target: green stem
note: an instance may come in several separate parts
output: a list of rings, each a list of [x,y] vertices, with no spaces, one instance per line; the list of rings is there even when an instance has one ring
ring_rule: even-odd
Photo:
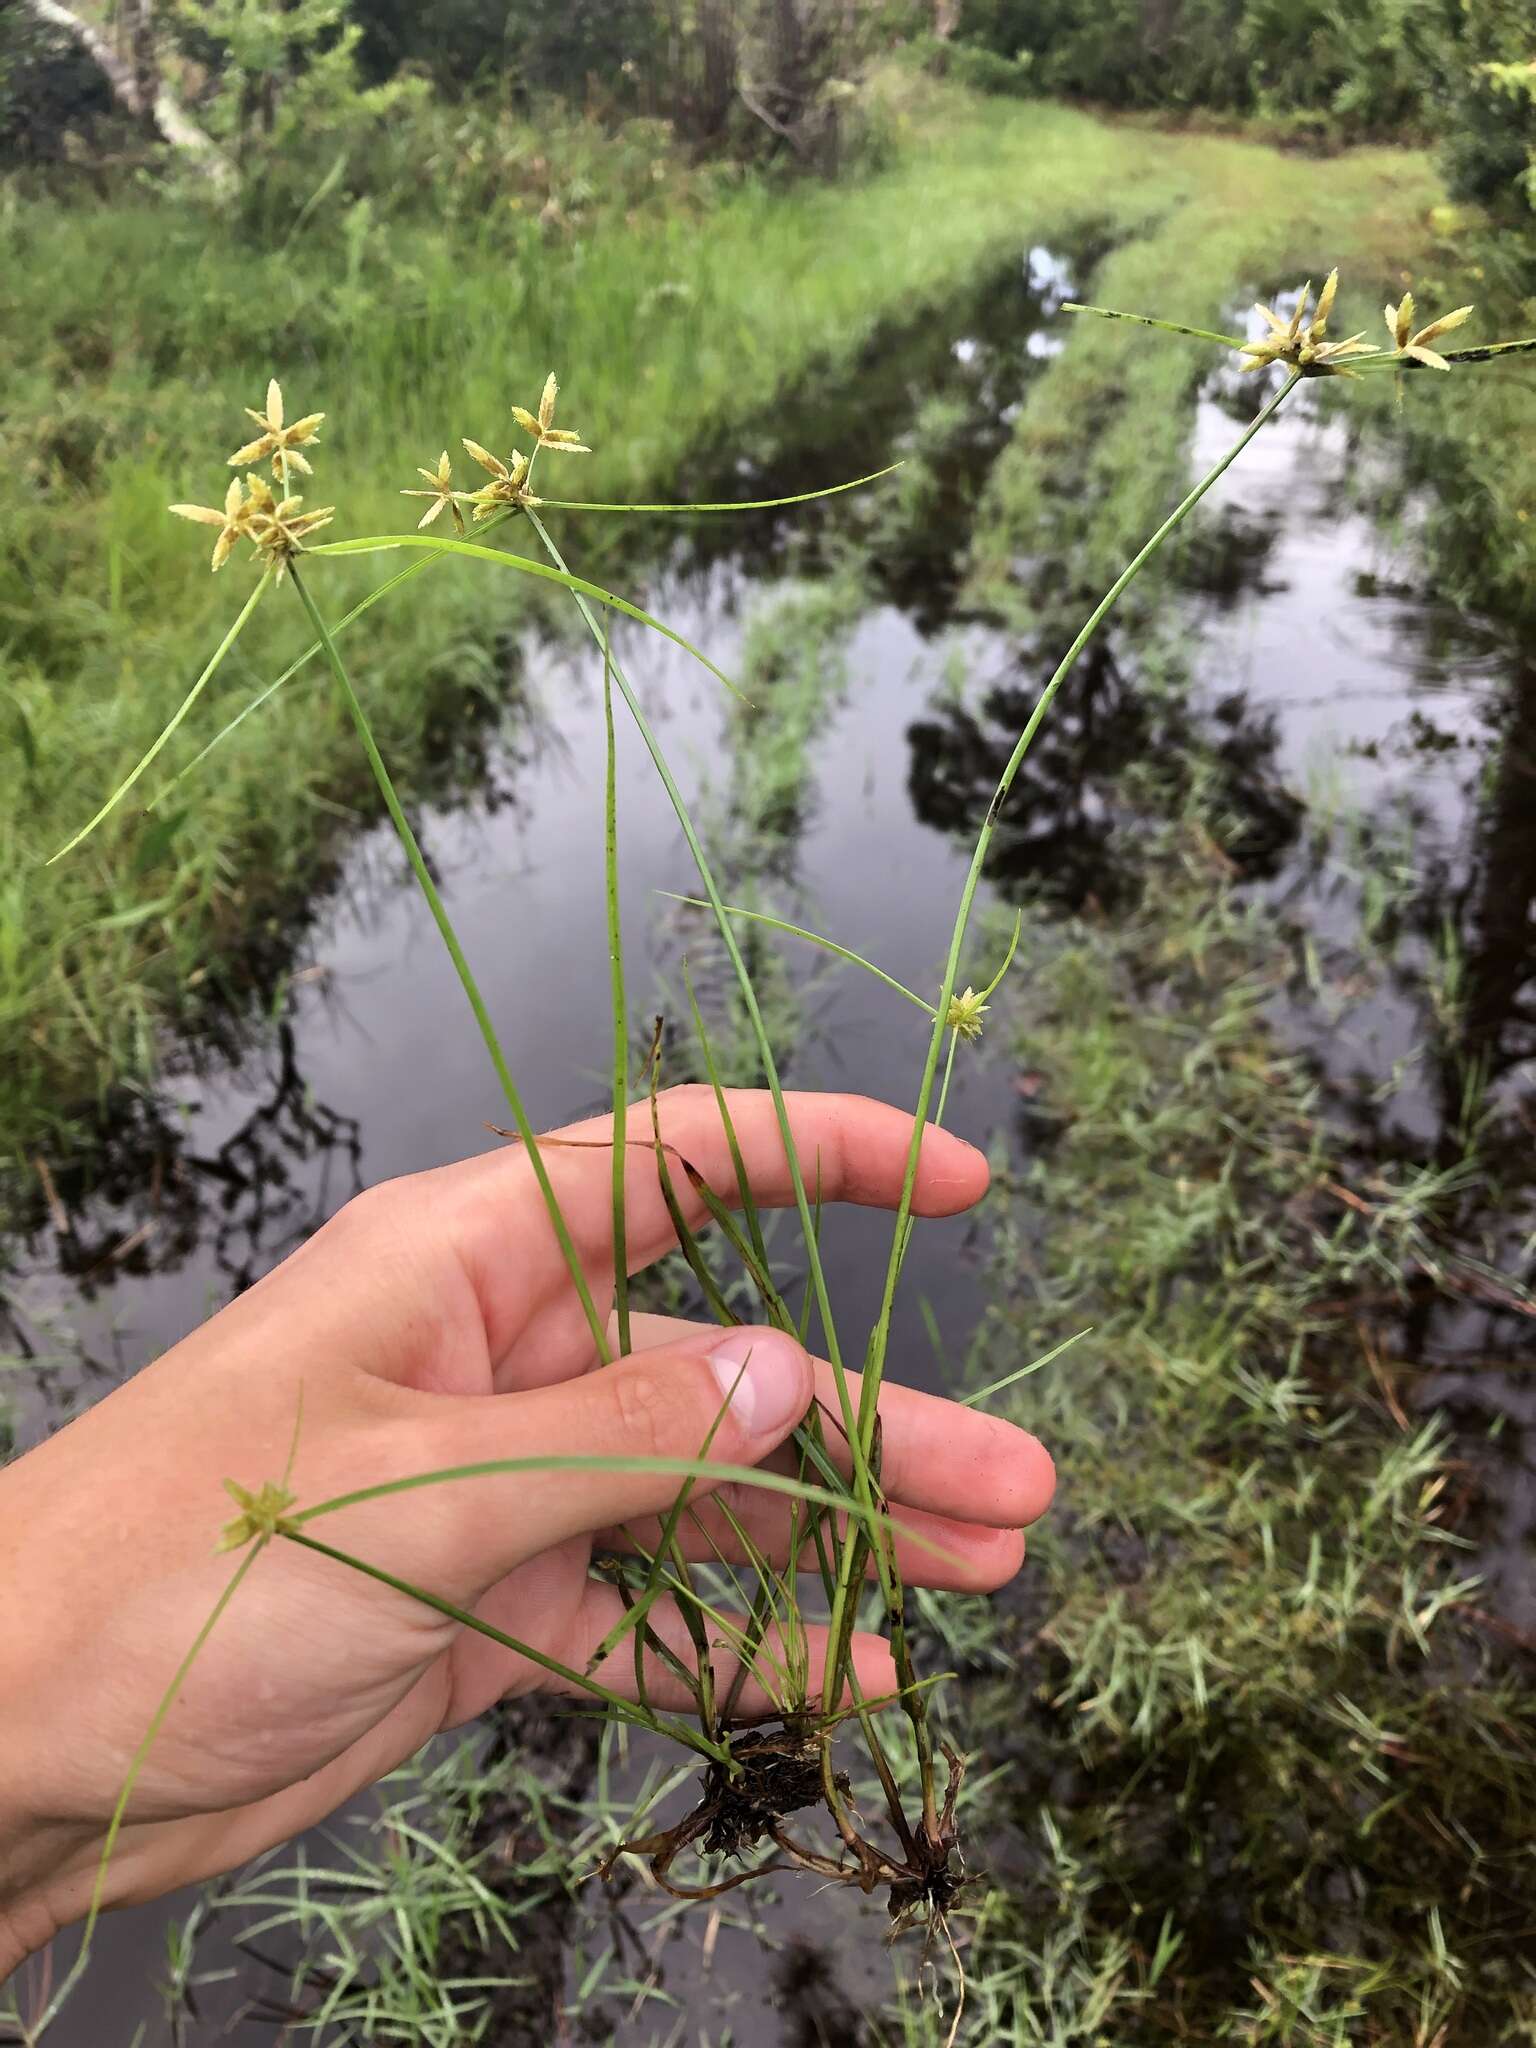
[[[285,1540],[325,1556],[406,1596],[459,1624],[484,1636],[574,1688],[592,1695],[628,1720],[668,1736],[714,1761],[725,1761],[728,1753],[722,1745],[713,1743],[682,1722],[639,1707],[598,1682],[525,1643],[510,1636],[462,1608],[373,1564],[288,1527],[279,1531]]]
[[[629,1032],[619,896],[617,839],[617,766],[612,694],[611,649],[606,630],[603,637],[603,705],[605,729],[605,879],[613,1034],[612,1105],[613,1130],[612,1161],[612,1224],[615,1302],[619,1355],[626,1356],[632,1349],[627,1258],[625,1166],[627,1135]]]
[[[335,644],[295,562],[291,566],[291,576],[349,711],[397,835],[451,959],[482,1036],[537,1181],[601,1361],[607,1363],[610,1355],[606,1325],[597,1312],[586,1276],[556,1196],[531,1123],[503,1053],[487,1007],[380,752],[369,719],[352,686]]]
[[[904,1180],[896,1215],[881,1302],[863,1376],[858,1428],[867,1455],[873,1431],[895,1295],[909,1239],[909,1222],[922,1140],[944,1041],[948,1015],[971,911],[1003,804],[1034,738],[1057,693],[1096,631],[1127,589],[1208,492],[1271,419],[1302,379],[1295,371],[1238,438],[1143,545],[1090,614],[1048,682],[1019,737],[998,782],[977,839],[961,895],[916,1107]],[[855,1597],[856,1589],[848,1583],[849,1550],[845,1548],[836,1606]],[[828,1670],[828,1701],[841,1697],[841,1670]]]
[[[1240,350],[1243,346],[1243,339],[1149,316],[1077,302],[1065,302],[1062,307],[1063,312],[1085,314],[1147,326],[1162,331],[1218,344],[1230,350]]]
[[[1087,1327],[1062,1341],[1040,1358],[973,1393],[958,1397],[958,1405],[965,1406],[977,1405],[1047,1366],[1091,1332],[1094,1326]]]
[[[116,788],[97,812],[46,864],[51,865],[72,852],[101,824],[148,769],[184,721],[243,630],[273,579],[270,568],[265,571],[202,672],[171,719],[128,776]]]
[[[317,639],[215,735],[186,766],[149,800],[145,809],[151,811],[159,807],[182,781],[196,771],[213,751],[249,717],[258,711],[314,658],[324,652],[323,644]],[[338,636],[364,613],[407,581],[431,568],[442,557],[428,555],[412,563],[380,584],[337,621],[331,629],[333,637]],[[508,512],[496,513],[480,528],[483,535],[513,515]]]
[[[866,1458],[861,1448],[845,1367],[842,1360],[818,1238],[777,1069],[751,979],[706,854],[669,765],[620,664],[612,662],[612,672],[659,775],[689,847],[743,997],[769,1089],[785,1151],[825,1341],[851,1450],[856,1496],[870,1517],[877,1511]],[[527,513],[555,568],[565,577],[571,576],[559,551],[536,512]],[[593,636],[602,644],[604,633],[580,588],[572,592]]]
[[[38,2038],[48,2029],[84,1973],[89,1961],[94,1932],[102,1910],[108,1871],[133,1792],[150,1753],[198,1657],[256,1561],[265,1543],[259,1541],[240,1561],[177,1668],[158,1705],[130,1763],[104,1839],[79,1948],[74,1964],[34,2026],[32,2039]]]
[[[863,956],[824,936],[766,913],[735,905],[725,905],[729,916],[750,920],[817,946],[846,962],[860,967],[932,1018],[935,1013],[931,1004]],[[706,909],[711,907],[707,901],[668,891],[658,891],[661,895],[691,908]]]
[[[643,514],[741,513],[799,505],[851,491],[884,478],[904,465],[898,462],[866,475],[832,486],[767,500],[670,503],[636,503],[601,501],[565,501],[542,499],[538,501],[542,509]]]

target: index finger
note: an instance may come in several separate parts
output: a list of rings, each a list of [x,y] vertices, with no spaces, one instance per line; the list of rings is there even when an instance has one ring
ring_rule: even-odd
[[[453,1244],[479,1293],[494,1354],[514,1338],[529,1316],[570,1285],[567,1271],[526,1151],[519,1145],[437,1172]],[[791,1091],[783,1099],[807,1194],[813,1200],[895,1209],[905,1182],[913,1123],[909,1113],[865,1096]],[[605,1115],[565,1127],[542,1140],[540,1152],[582,1265],[603,1286],[613,1271],[611,1119]],[[729,1141],[713,1090],[704,1085],[669,1089],[657,1099],[663,1142],[681,1154],[724,1203],[741,1206]],[[629,1108],[625,1176],[627,1266],[632,1272],[650,1264],[678,1242],[658,1176],[648,1102]],[[753,1200],[761,1208],[784,1208],[796,1202],[790,1165],[772,1098],[766,1090],[726,1091],[726,1101]],[[983,1153],[952,1134],[930,1125],[923,1133],[913,1194],[914,1214],[950,1216],[970,1208],[985,1191],[990,1173]],[[673,1159],[668,1161],[674,1196],[691,1229],[707,1220],[708,1209]]]
[[[1044,1446],[1032,1435],[1001,1416],[886,1379],[879,1392],[882,1439],[881,1486],[893,1509],[918,1511],[985,1528],[1018,1530],[1039,1519],[1049,1507],[1055,1488],[1054,1464]],[[851,1456],[840,1423],[841,1404],[831,1364],[813,1357],[817,1397],[829,1421],[824,1433],[828,1456],[846,1478],[852,1471]],[[631,1323],[636,1352],[674,1343],[704,1327],[687,1320],[638,1312]],[[794,1473],[799,1460],[788,1446],[763,1461],[767,1469]],[[852,1406],[859,1409],[863,1382],[861,1373],[848,1368],[845,1375]],[[765,1500],[759,1504],[770,1512],[783,1503]]]

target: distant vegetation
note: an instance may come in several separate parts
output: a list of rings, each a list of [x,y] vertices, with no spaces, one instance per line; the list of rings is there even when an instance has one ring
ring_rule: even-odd
[[[1278,138],[1320,148],[1359,138],[1436,140],[1453,193],[1528,234],[1536,262],[1536,31],[1528,0],[566,0],[443,0],[427,9],[394,0],[120,0],[109,39],[143,99],[146,67],[155,69],[202,127],[266,184],[355,147],[378,123],[435,98],[453,103],[489,97],[521,109],[553,95],[610,124],[634,116],[663,120],[689,149],[717,157],[837,173],[880,146],[858,87],[873,61],[898,51],[977,90],[1070,97],[1182,119],[1207,112],[1261,120]],[[0,163],[79,158],[84,134],[98,153],[122,153],[122,100],[105,89],[100,68],[59,23],[61,8],[13,0],[0,14]],[[100,0],[83,0],[78,12],[88,30]]]
[[[1453,194],[1485,204],[1511,224],[1536,229],[1536,22],[1525,0],[1221,0],[963,0],[958,39],[1027,68],[1039,91],[1158,112],[1207,109],[1258,117],[1317,144],[1390,134],[1437,138],[1442,143]]]

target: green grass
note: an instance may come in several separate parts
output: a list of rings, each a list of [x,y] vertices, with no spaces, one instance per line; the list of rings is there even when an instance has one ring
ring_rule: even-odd
[[[592,199],[571,229],[538,229],[526,208],[455,202],[467,174],[443,158],[440,220],[355,203],[261,247],[221,228],[187,199],[137,193],[93,205],[13,195],[0,224],[0,257],[13,284],[0,336],[15,363],[6,427],[13,458],[0,511],[0,721],[10,728],[0,760],[0,1158],[68,1154],[115,1083],[153,1074],[159,1034],[214,995],[243,995],[251,957],[322,882],[348,819],[372,812],[341,707],[316,673],[244,727],[211,767],[147,818],[129,804],[65,864],[42,868],[158,732],[219,636],[246,569],[209,579],[198,532],[164,516],[168,501],[216,497],[245,404],[279,371],[292,409],[325,408],[320,497],[339,504],[338,534],[401,526],[409,513],[394,492],[462,432],[501,445],[513,397],[528,403],[551,364],[565,380],[565,411],[595,442],[593,458],[564,465],[577,495],[658,497],[674,486],[684,460],[765,416],[788,453],[824,426],[796,397],[850,365],[883,321],[911,321],[1025,243],[1098,231],[1126,244],[1098,285],[1199,317],[1271,265],[1353,261],[1377,277],[1416,247],[1434,186],[1420,157],[1378,150],[1315,164],[1227,140],[1109,128],[1068,109],[981,102],[933,85],[893,89],[886,165],[849,187],[778,190],[691,174],[657,150],[654,176],[636,181],[633,137],[613,143],[615,200]],[[348,656],[408,805],[451,786],[474,762],[485,713],[509,687],[496,640],[528,604],[444,564],[432,570],[431,602],[377,614],[348,640]],[[1000,503],[1040,487],[1072,494],[1080,466],[1112,464],[1198,363],[1165,338],[1127,357],[1081,334],[1047,379],[1062,425],[1023,437],[996,485]],[[163,761],[167,776],[304,643],[297,606],[264,609]],[[1165,493],[1183,431],[1176,419],[1102,538],[1107,559]],[[579,570],[616,569],[617,529],[567,514],[558,529]],[[314,574],[332,618],[378,571],[333,560]],[[1109,366],[1128,383],[1086,444],[1081,429]],[[600,170],[604,155],[586,132],[564,146]],[[998,581],[981,534],[977,576]]]

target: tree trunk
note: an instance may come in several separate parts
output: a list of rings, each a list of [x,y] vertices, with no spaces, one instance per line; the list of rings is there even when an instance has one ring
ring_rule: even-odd
[[[155,59],[148,0],[121,0],[129,56],[122,57],[99,31],[57,0],[21,0],[36,18],[67,33],[100,69],[118,103],[170,146],[186,152],[218,189],[225,190],[233,183],[233,170],[205,134],[190,121],[161,84]]]
[[[129,73],[140,119],[152,131],[155,127],[154,110],[160,95],[159,69],[156,54],[154,28],[149,0],[118,0],[118,14],[120,45],[125,46]]]

